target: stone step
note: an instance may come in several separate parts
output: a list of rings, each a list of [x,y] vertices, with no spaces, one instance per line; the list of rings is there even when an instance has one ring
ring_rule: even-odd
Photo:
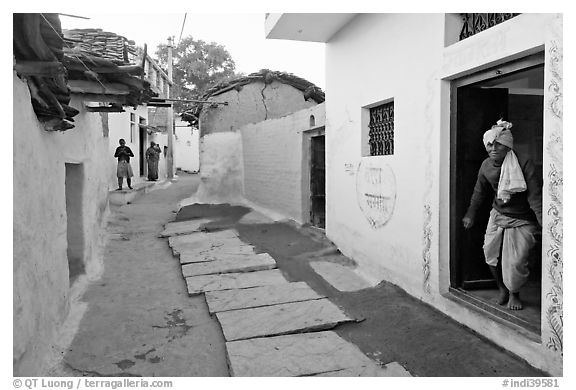
[[[249,288],[253,287],[289,283],[283,275],[281,271],[277,269],[268,270],[244,273],[235,273],[217,274],[189,277],[185,278],[189,295],[194,295],[210,291],[214,291]]]
[[[211,314],[218,312],[274,305],[283,303],[304,301],[325,298],[325,296],[319,295],[304,282],[295,282],[293,283],[281,284],[268,286],[256,287],[238,290],[215,291],[206,293],[205,297]]]
[[[225,230],[221,231],[208,233],[204,232],[198,232],[189,234],[185,234],[176,236],[172,236],[168,238],[168,242],[170,247],[176,245],[190,243],[190,244],[209,240],[224,239],[233,239],[238,238],[238,233],[233,230]]]
[[[252,258],[243,260],[242,258],[235,259],[219,260],[208,262],[186,264],[182,266],[182,273],[185,278],[192,276],[244,272],[267,270],[276,268],[276,261],[266,253],[256,255]]]
[[[184,244],[174,245],[171,250],[176,257],[184,252],[202,254],[208,254],[211,252],[220,252],[233,254],[236,253],[254,253],[253,246],[246,244],[239,240],[226,239],[228,240],[199,242],[192,244]]]
[[[318,332],[251,339],[246,340],[227,342],[226,346],[231,376],[248,377],[253,377],[323,376],[411,376],[408,372],[396,363],[383,368],[363,354],[355,345],[346,341],[331,331]]]
[[[188,251],[180,253],[179,258],[182,265],[186,264],[195,263],[214,261],[221,260],[228,260],[235,259],[241,261],[243,261],[260,255],[253,252],[249,253],[238,253],[235,250],[233,254],[229,253],[230,251],[221,250],[219,251],[212,251],[199,253],[192,251]]]
[[[329,329],[340,323],[355,321],[327,299],[323,299],[281,304],[254,308],[215,313],[220,323],[226,340],[230,341],[260,337]]]

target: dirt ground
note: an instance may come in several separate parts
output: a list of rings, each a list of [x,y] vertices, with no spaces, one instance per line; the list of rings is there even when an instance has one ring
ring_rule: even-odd
[[[453,377],[457,376],[472,377],[488,376],[507,377],[539,377],[545,374],[451,319],[437,310],[410,296],[397,286],[384,282],[375,287],[353,292],[341,292],[330,285],[311,268],[310,261],[329,261],[344,264],[353,262],[336,251],[333,245],[317,229],[297,226],[289,223],[243,224],[240,219],[251,210],[239,206],[217,205],[191,205],[181,209],[176,219],[180,221],[196,218],[214,218],[214,222],[207,225],[210,231],[233,227],[238,230],[243,241],[255,246],[258,252],[267,252],[275,259],[279,267],[290,281],[306,281],[317,293],[325,295],[355,318],[364,318],[360,323],[341,324],[334,329],[341,337],[355,344],[369,357],[385,364],[395,361],[401,363],[413,376],[434,377]]]
[[[138,198],[131,204],[115,208],[108,229],[110,238],[103,259],[104,271],[100,279],[89,286],[78,304],[85,305],[86,310],[79,324],[66,331],[75,335],[72,342],[61,351],[63,358],[48,374],[54,376],[165,376],[184,377],[207,376],[228,376],[224,338],[216,318],[210,316],[203,296],[188,297],[178,259],[172,255],[166,240],[156,237],[166,222],[202,218],[214,219],[205,227],[212,231],[233,227],[237,229],[242,240],[255,246],[257,251],[270,253],[290,281],[306,281],[317,292],[325,295],[351,315],[365,320],[357,323],[341,324],[334,329],[343,338],[355,344],[368,356],[383,363],[400,362],[413,376],[471,376],[536,377],[544,374],[427,305],[411,297],[396,286],[384,282],[375,287],[353,292],[340,292],[315,273],[310,264],[310,260],[323,260],[346,264],[352,261],[337,252],[321,231],[288,223],[247,219],[251,210],[240,206],[218,205],[194,205],[183,207],[176,216],[178,201],[193,194],[198,184],[198,176],[182,174],[178,181],[166,188],[153,191]]]

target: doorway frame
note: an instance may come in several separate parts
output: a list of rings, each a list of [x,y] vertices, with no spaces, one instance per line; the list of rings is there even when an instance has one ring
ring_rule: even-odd
[[[448,294],[479,310],[490,317],[503,320],[508,324],[521,327],[540,336],[541,332],[536,330],[530,324],[503,310],[498,310],[476,298],[460,290],[458,284],[461,278],[458,260],[458,252],[456,243],[457,231],[460,222],[456,220],[457,213],[456,194],[456,175],[458,167],[457,160],[458,128],[457,117],[458,113],[457,94],[458,88],[474,84],[516,72],[538,67],[544,67],[545,73],[545,51],[540,52],[507,62],[454,79],[450,81],[450,119],[449,184],[449,268],[449,281]],[[542,248],[541,258],[544,259],[544,248]],[[542,128],[543,134],[546,129]],[[541,312],[544,308],[542,303]],[[544,260],[541,265],[544,267]]]
[[[310,224],[312,227],[311,220],[311,183],[312,154],[311,151],[313,137],[322,136],[326,136],[324,125],[302,131],[302,194],[301,198],[302,210],[302,219],[303,223]]]

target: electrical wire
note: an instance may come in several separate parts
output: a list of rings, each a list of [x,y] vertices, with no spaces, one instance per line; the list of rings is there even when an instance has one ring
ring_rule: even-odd
[[[183,31],[184,29],[185,23],[186,21],[187,13],[185,13],[184,18],[182,25],[181,31],[178,43],[179,46],[181,40]]]
[[[60,34],[46,18],[41,12],[40,14],[41,16],[57,35],[60,40],[65,44],[66,44],[69,49],[73,50],[73,47],[70,46],[60,35]],[[78,60],[88,71],[92,72],[92,70],[77,56],[73,53],[69,53]],[[107,89],[106,88],[98,78],[96,78],[96,81],[102,86],[105,91]]]

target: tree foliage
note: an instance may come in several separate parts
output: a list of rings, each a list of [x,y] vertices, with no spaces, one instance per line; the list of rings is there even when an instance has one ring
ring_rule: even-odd
[[[235,76],[235,64],[225,47],[214,42],[208,43],[201,40],[195,40],[191,35],[181,39],[177,47],[173,48],[173,77],[174,85],[172,89],[171,97],[183,99],[198,99],[207,88],[217,82],[225,80]],[[160,44],[155,52],[159,65],[166,69],[167,65],[168,49],[166,44]],[[176,111],[183,111],[191,104],[177,103],[174,106]]]

